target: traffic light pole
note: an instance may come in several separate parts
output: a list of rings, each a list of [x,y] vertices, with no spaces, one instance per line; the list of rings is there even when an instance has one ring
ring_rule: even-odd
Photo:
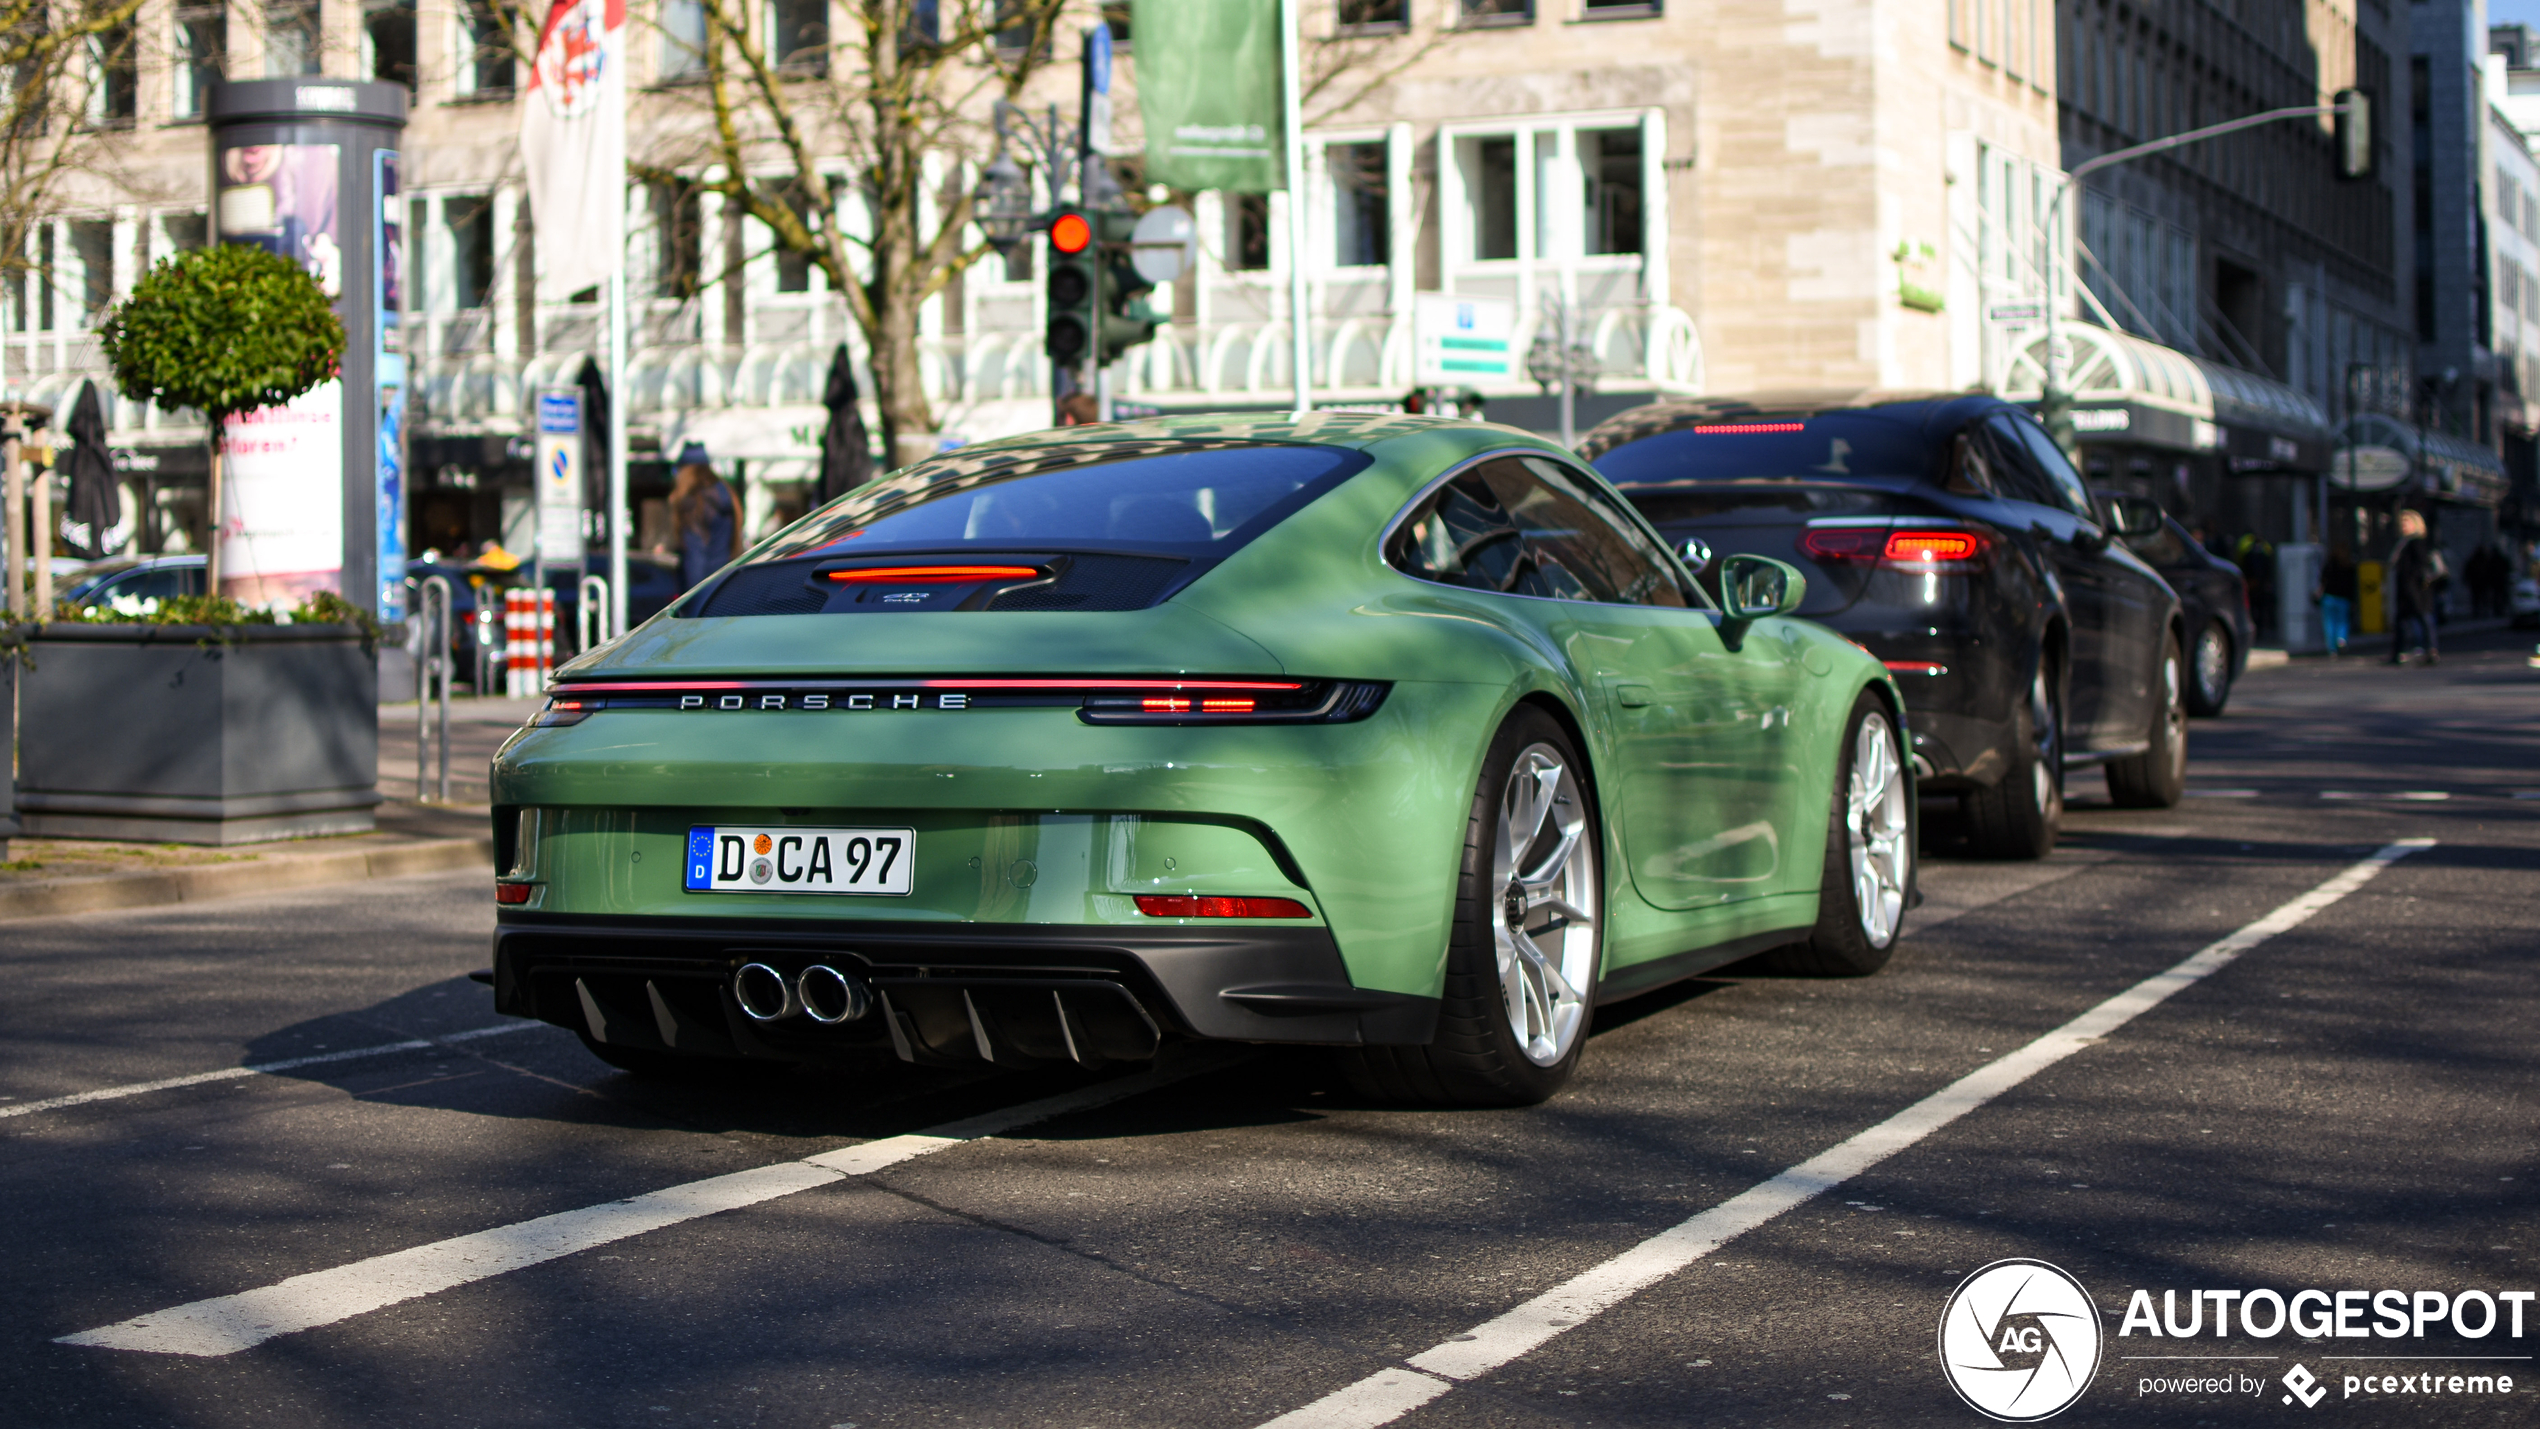
[[[1283,126],[1288,207],[1288,234],[1294,413],[1300,416],[1311,411],[1311,320],[1307,305],[1306,258],[1307,234],[1303,172],[1298,17],[1296,0],[1280,0]]]
[[[2065,201],[2088,175],[2113,166],[2224,135],[2287,120],[2351,116],[2362,132],[2361,153],[2341,152],[2340,165],[2347,177],[2362,177],[2368,170],[2373,139],[2369,132],[2369,98],[2360,91],[2347,90],[2333,104],[2288,107],[2262,112],[2099,155],[2073,168],[2062,179],[2049,203],[2043,226],[2051,243],[2065,217]],[[2046,354],[2038,416],[2058,445],[2070,453],[2074,446],[2070,415],[2071,396],[2062,389],[2063,367],[2060,344],[2060,296],[2052,290],[2053,279],[2064,277],[2070,266],[2058,252],[2047,267],[2050,280],[2044,319]],[[2341,132],[2341,146],[2348,142]]]

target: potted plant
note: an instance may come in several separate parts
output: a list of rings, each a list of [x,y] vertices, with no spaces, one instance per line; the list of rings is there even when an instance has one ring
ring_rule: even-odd
[[[62,608],[58,620],[19,628],[19,742],[17,810],[25,836],[227,844],[370,830],[377,803],[376,621],[330,592],[287,610],[250,608],[218,596]]]
[[[377,802],[376,621],[329,591],[288,606],[248,607],[222,594],[218,532],[208,546],[205,596],[94,607],[64,606],[54,621],[13,629],[19,670],[18,814],[27,835],[218,844],[369,830]],[[294,263],[250,246],[218,245],[183,253],[154,267],[100,326],[99,340],[125,395],[204,413],[211,450],[210,507],[219,525],[223,427],[236,414],[288,402],[338,375],[345,330],[315,280]]]

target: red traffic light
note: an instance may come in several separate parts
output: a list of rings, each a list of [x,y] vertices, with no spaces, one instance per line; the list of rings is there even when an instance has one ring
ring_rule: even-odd
[[[1050,224],[1049,235],[1052,246],[1059,254],[1072,255],[1084,252],[1093,242],[1093,233],[1089,220],[1081,213],[1067,212],[1061,214]]]

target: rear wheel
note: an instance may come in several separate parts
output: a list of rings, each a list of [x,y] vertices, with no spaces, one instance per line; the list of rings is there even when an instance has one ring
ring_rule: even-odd
[[[1558,725],[1537,710],[1520,710],[1494,738],[1470,812],[1437,1031],[1428,1046],[1356,1048],[1342,1054],[1343,1067],[1358,1092],[1384,1101],[1458,1105],[1524,1105],[1552,1096],[1574,1072],[1589,1028],[1601,947],[1601,885],[1598,836],[1583,765]]]
[[[2189,678],[2186,706],[2189,713],[2199,717],[2213,717],[2222,714],[2230,694],[2234,651],[2231,638],[2220,621],[2209,623],[2197,638],[2188,663]]]
[[[2105,766],[2111,800],[2120,807],[2161,808],[2173,807],[2183,798],[2187,756],[2187,714],[2183,661],[2176,635],[2165,636],[2162,661],[2154,686],[2158,701],[2149,730],[2149,745],[2143,753]]]
[[[2014,711],[2014,752],[2007,773],[1992,787],[1968,792],[1963,799],[1972,851],[1985,858],[2038,859],[2053,851],[2063,809],[2061,703],[2052,665],[2041,655],[2027,699]]]
[[[1888,961],[1897,940],[1913,881],[1914,848],[1902,744],[1883,704],[1866,690],[1859,696],[1838,762],[1821,887],[1820,917],[1808,940],[1767,954],[1765,965],[1772,971],[1805,976],[1863,976],[1877,972]]]

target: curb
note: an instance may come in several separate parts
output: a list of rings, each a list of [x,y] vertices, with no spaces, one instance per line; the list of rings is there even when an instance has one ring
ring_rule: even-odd
[[[198,902],[341,882],[493,867],[492,839],[444,838],[382,848],[287,856],[264,862],[184,868],[149,873],[107,874],[0,888],[0,918],[28,918]]]

